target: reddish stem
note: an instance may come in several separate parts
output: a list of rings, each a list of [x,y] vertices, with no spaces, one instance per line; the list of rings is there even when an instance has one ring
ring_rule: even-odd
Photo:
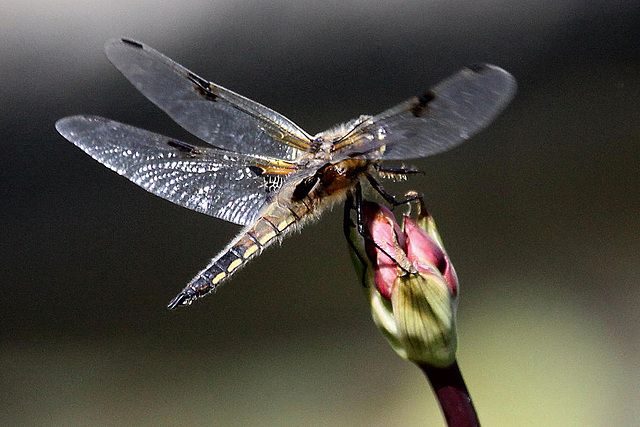
[[[480,425],[476,412],[456,361],[448,367],[444,368],[437,368],[429,365],[423,364],[418,365],[427,377],[437,398],[447,423],[448,427],[479,427]]]

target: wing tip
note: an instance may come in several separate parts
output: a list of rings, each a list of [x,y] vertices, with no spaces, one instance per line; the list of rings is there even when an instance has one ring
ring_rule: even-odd
[[[115,45],[127,45],[135,48],[142,49],[146,46],[142,43],[137,41],[126,37],[115,37],[117,38],[112,38],[108,39],[105,43],[105,47]]]
[[[504,69],[496,65],[485,63],[478,63],[472,64],[465,68],[475,74],[483,74],[493,78],[497,78],[504,81],[506,98],[510,100],[515,94],[517,87],[517,81],[513,75]]]
[[[65,117],[57,120],[54,125],[57,131],[62,134],[72,116],[68,117]]]
[[[74,115],[61,118],[55,122],[55,128],[63,137],[77,145],[76,142],[76,134],[83,128],[82,124],[86,124],[88,122],[100,122],[104,123],[110,120],[99,116],[85,115]]]
[[[465,67],[472,72],[478,74],[483,74],[492,73],[496,75],[501,75],[505,77],[509,78],[515,81],[515,78],[509,72],[502,68],[496,65],[485,63],[475,63]]]
[[[68,139],[70,138],[68,136],[70,133],[74,123],[78,121],[78,119],[86,116],[76,115],[74,116],[68,116],[60,119],[55,122],[55,127],[58,132],[63,136]]]
[[[144,49],[144,45],[141,43],[134,40],[125,38],[122,38],[118,40],[123,44],[130,46],[137,49]]]
[[[144,44],[129,38],[124,37],[120,38],[112,38],[106,41],[104,45],[104,51],[111,60],[110,54],[115,51],[123,49],[146,50],[147,48]]]

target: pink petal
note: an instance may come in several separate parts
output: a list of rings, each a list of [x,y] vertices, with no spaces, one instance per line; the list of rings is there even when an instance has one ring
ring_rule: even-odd
[[[427,272],[436,269],[440,272],[446,281],[453,295],[457,295],[457,278],[447,255],[437,242],[430,237],[427,232],[418,226],[416,222],[406,216],[404,219],[404,233],[406,237],[407,253],[409,259],[419,271]]]
[[[383,297],[390,299],[395,280],[398,276],[398,268],[396,262],[388,257],[381,249],[381,248],[393,257],[400,251],[404,252],[405,243],[403,234],[391,211],[387,208],[376,203],[363,202],[363,220],[366,234],[371,237],[380,248],[378,248],[370,241],[365,241],[365,248],[372,265],[375,283],[375,286]]]

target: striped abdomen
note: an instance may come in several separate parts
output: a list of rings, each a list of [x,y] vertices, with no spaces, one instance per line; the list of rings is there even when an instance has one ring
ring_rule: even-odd
[[[274,241],[321,212],[330,204],[340,199],[360,179],[370,166],[369,160],[358,158],[349,158],[334,164],[328,163],[318,168],[315,174],[306,177],[293,185],[283,187],[258,220],[246,228],[220,253],[213,259],[207,268],[198,274],[168,306],[171,310],[179,305],[186,305],[214,290],[218,285]]]
[[[189,305],[196,299],[207,294],[212,291],[222,282],[278,238],[293,230],[295,225],[308,217],[310,212],[309,198],[298,202],[280,203],[277,199],[270,204],[260,218],[251,225],[245,228],[234,240],[211,261],[207,268],[200,272],[183,290],[180,294],[169,303],[168,308],[172,309],[180,305]]]

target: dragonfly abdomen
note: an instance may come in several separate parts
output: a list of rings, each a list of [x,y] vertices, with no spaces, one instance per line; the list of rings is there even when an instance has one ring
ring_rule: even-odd
[[[302,218],[306,218],[309,209],[307,204],[303,201],[293,204],[274,201],[254,223],[243,230],[228,246],[212,259],[209,265],[195,277],[191,281],[169,304],[167,308],[172,309],[181,305],[188,305],[197,299],[213,291],[225,280],[268,246],[294,229],[296,224],[300,223]]]

